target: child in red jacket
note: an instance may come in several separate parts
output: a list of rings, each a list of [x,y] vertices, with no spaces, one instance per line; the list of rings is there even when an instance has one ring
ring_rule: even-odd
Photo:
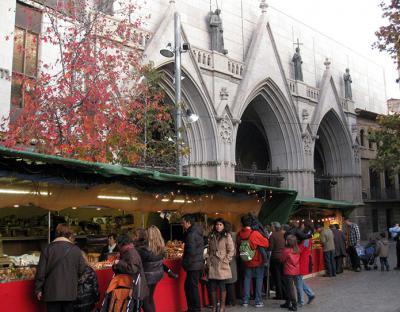
[[[286,248],[282,249],[281,259],[284,269],[283,268],[286,291],[286,300],[285,304],[280,305],[283,308],[287,308],[291,311],[297,311],[296,290],[295,284],[297,277],[300,273],[300,252],[299,248],[297,244],[297,238],[293,235],[289,235],[286,240]]]

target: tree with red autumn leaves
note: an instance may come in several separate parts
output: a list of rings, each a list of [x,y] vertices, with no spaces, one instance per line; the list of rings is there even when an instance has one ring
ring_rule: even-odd
[[[380,3],[380,6],[383,12],[382,17],[388,20],[388,24],[381,27],[376,33],[378,41],[374,43],[373,47],[378,49],[381,51],[386,51],[392,58],[397,65],[398,68],[400,68],[400,62],[399,64],[400,56],[400,0],[387,0]]]
[[[91,161],[132,165],[149,163],[164,166],[174,163],[174,146],[165,137],[173,136],[171,108],[163,102],[164,96],[158,85],[160,74],[149,65],[142,65],[142,51],[138,48],[143,38],[140,30],[142,18],[132,18],[137,15],[137,9],[132,1],[126,0],[113,18],[90,6],[87,0],[65,1],[72,7],[56,8],[43,6],[43,16],[44,26],[39,37],[42,50],[53,49],[58,52],[55,61],[41,60],[36,80],[24,80],[24,108],[17,114],[2,124],[7,130],[3,135],[3,145],[13,148],[25,148],[32,145],[37,152]]]

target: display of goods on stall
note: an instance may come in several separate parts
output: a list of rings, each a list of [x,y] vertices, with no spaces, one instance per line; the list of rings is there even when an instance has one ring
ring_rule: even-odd
[[[320,234],[317,232],[316,231],[313,235],[312,240],[313,240],[312,249],[318,249],[322,248],[322,245],[320,239]]]
[[[11,281],[24,280],[33,280],[35,277],[36,271],[36,267],[10,267],[6,268],[0,268],[0,283],[6,283]]]
[[[172,240],[174,241],[168,241],[166,245],[166,258],[172,260],[177,259],[181,259],[183,255],[183,242],[176,240]]]

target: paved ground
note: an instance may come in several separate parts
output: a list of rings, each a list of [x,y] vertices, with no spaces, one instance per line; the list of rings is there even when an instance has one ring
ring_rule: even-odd
[[[318,277],[307,280],[309,285],[315,292],[317,297],[311,305],[307,305],[299,309],[299,311],[306,312],[400,312],[400,271],[380,272],[382,271],[363,271],[359,273],[348,271],[335,278]],[[283,301],[269,300],[265,300],[265,308],[259,309],[250,306],[246,308],[240,307],[229,307],[226,312],[244,312],[267,311],[289,311],[278,307]],[[395,261],[395,246],[391,244],[391,252],[390,263],[392,269]]]

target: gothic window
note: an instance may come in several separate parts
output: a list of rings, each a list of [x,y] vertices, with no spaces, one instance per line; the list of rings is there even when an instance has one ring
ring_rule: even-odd
[[[24,97],[24,86],[35,79],[37,75],[39,36],[41,25],[41,12],[38,11],[28,6],[17,3],[14,37],[13,57],[11,105],[16,108],[20,108],[23,107]]]

